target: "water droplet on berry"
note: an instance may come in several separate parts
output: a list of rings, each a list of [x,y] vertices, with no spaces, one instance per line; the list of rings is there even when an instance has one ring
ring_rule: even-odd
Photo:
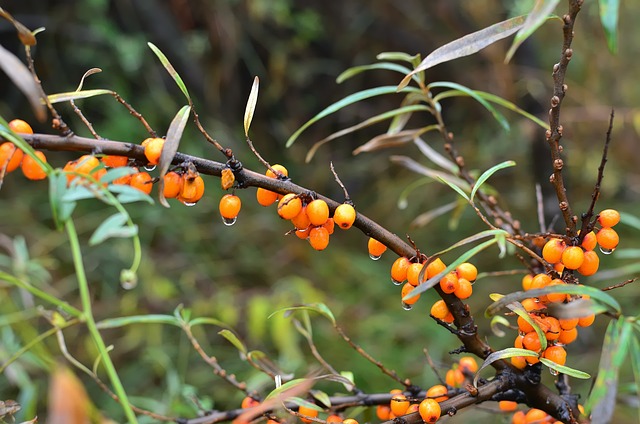
[[[156,165],[145,165],[144,168],[146,171],[150,172],[156,169]]]
[[[402,302],[402,305],[403,309],[408,311],[412,309],[412,305],[408,304],[409,303]]]
[[[376,261],[380,259],[381,257],[381,255],[375,255],[369,254],[369,256],[372,260]]]
[[[601,247],[599,247],[599,249],[603,254],[608,255],[613,253],[615,249],[608,249]]]
[[[237,219],[237,217],[231,218],[225,218],[223,217],[222,219],[223,223],[227,226],[231,226],[235,224]]]
[[[197,203],[195,202],[189,202],[183,201],[182,203],[186,206],[190,207],[195,205]]]
[[[397,281],[392,278],[391,281],[393,284],[397,286],[402,284],[404,282]]]
[[[556,370],[551,368],[549,368],[549,372],[550,370],[551,375],[556,376],[560,373]]]

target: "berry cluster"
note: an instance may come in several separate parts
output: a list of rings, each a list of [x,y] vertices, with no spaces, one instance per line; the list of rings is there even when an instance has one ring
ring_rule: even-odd
[[[527,411],[519,411],[513,414],[511,424],[562,424],[562,422],[557,420],[545,412],[539,409],[532,408]],[[515,410],[517,405],[515,402],[507,401],[501,401],[499,404],[501,410],[507,412]],[[584,409],[582,405],[577,405],[582,415],[584,413]]]
[[[0,145],[0,173],[3,168],[5,173],[9,173],[15,171],[19,166],[25,177],[31,180],[41,180],[46,178],[46,174],[38,162],[18,148],[12,142],[3,142]],[[27,122],[19,119],[14,119],[8,123],[10,129],[16,133],[29,134],[33,134],[33,130]],[[46,162],[46,157],[42,151],[35,151],[36,156],[44,162]]]

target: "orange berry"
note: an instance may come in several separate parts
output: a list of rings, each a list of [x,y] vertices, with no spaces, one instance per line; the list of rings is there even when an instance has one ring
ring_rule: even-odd
[[[378,258],[387,250],[387,246],[375,239],[371,237],[370,237],[368,241],[368,249],[369,255],[373,258]]]
[[[412,413],[419,412],[419,404],[411,404],[405,413],[405,415],[411,414]]]
[[[270,170],[272,169],[277,172],[281,174],[284,178],[288,176],[288,170],[283,166],[279,164],[271,165],[271,169],[267,169],[265,175],[270,178],[278,178],[278,176],[273,172]]]
[[[130,167],[134,172],[134,174],[128,174],[121,177],[117,178],[112,181],[112,184],[126,185],[130,185],[130,182],[133,175],[138,172],[138,168],[134,167]],[[69,161],[62,170],[66,171],[73,171],[75,165],[75,161]],[[69,183],[73,179],[73,175],[67,175],[67,179]]]
[[[524,358],[527,363],[531,365],[535,364],[540,362],[538,357],[530,356],[525,356]]]
[[[512,417],[511,424],[526,424],[526,420],[524,411],[517,411]]]
[[[439,404],[435,400],[431,399],[426,399],[420,402],[419,409],[419,413],[422,419],[426,423],[433,423],[437,422],[440,417],[441,413],[441,408]]]
[[[455,272],[450,272],[441,279],[439,283],[441,288],[443,292],[448,294],[453,293],[459,288],[459,280]]]
[[[523,300],[522,300],[521,304],[527,312],[543,308],[545,306],[539,302],[534,298],[528,298]]]
[[[311,227],[307,227],[309,228],[301,229],[296,229],[294,233],[300,239],[304,240],[308,239]]]
[[[525,415],[525,423],[529,424],[530,423],[541,423],[545,421],[548,416],[548,414],[547,413],[543,411],[538,409],[532,408]]]
[[[266,207],[272,205],[278,199],[278,194],[274,192],[260,187],[256,192],[256,196],[258,203],[262,206]]]
[[[398,394],[403,394],[403,390],[399,389],[393,389],[388,392],[393,395]]]
[[[297,195],[293,193],[289,193],[283,197],[280,201],[278,205],[278,213],[281,218],[289,220],[295,217],[301,211],[302,207],[302,201]]]
[[[559,263],[561,259],[566,246],[562,240],[555,238],[551,238],[544,246],[542,250],[542,255],[545,260],[551,264]]]
[[[566,294],[562,293],[549,293],[551,294],[547,294],[547,299],[549,302],[556,303],[563,302],[566,298]],[[550,286],[556,286],[565,285],[564,281],[563,281],[559,279],[554,279],[548,284],[548,288]]]
[[[571,343],[576,340],[578,333],[577,328],[574,327],[574,328],[566,330],[561,330],[561,331],[557,340],[557,342],[566,345]]]
[[[507,412],[514,411],[516,410],[518,405],[517,402],[504,400],[503,401],[499,401],[499,410]]]
[[[404,415],[410,404],[409,399],[408,401],[404,394],[395,394],[392,398],[390,402],[390,407],[393,414],[397,416],[401,416]]]
[[[541,273],[534,276],[531,282],[530,289],[538,289],[546,287],[551,281],[552,280],[550,276],[546,274]]]
[[[376,409],[376,415],[381,421],[385,421],[389,420],[389,415],[391,411],[390,407],[386,405],[378,405]]]
[[[445,386],[441,385],[435,385],[433,386],[427,390],[426,395],[427,398],[431,398],[435,400],[437,402],[441,402],[447,400],[448,398],[447,393],[448,395],[448,390]]]
[[[557,263],[552,265],[555,271],[559,274],[563,274],[561,273],[563,272],[565,267],[564,266],[562,263]]]
[[[311,224],[311,222],[307,214],[307,206],[303,206],[299,213],[294,217],[291,220],[292,224],[294,225],[296,229],[301,230],[308,228]]]
[[[407,281],[403,287],[401,292],[403,304],[412,305],[416,303],[420,297],[420,293],[406,300],[404,300],[405,296],[412,292],[415,287],[409,283]]]
[[[582,264],[577,270],[581,275],[585,276],[589,276],[594,275],[597,271],[599,267],[599,258],[596,252],[592,250],[587,250],[589,251],[584,252],[584,259]]]
[[[532,281],[534,276],[531,274],[526,274],[522,279],[522,284],[523,290],[527,291],[531,289],[531,287]]]
[[[175,198],[179,195],[182,188],[183,181],[181,176],[177,172],[172,171],[165,174],[164,178],[164,183],[163,194],[166,199]]]
[[[579,318],[578,322],[578,326],[583,327],[588,327],[592,325],[595,320],[595,314],[591,314],[591,315],[584,317]]]
[[[473,291],[473,287],[470,281],[464,278],[458,278],[458,288],[454,291],[454,295],[460,299],[466,299],[470,297]]]
[[[343,418],[340,416],[335,414],[331,414],[326,418],[327,423],[332,422],[339,423],[343,422]],[[345,421],[346,423],[346,420]]]
[[[408,258],[404,257],[398,257],[394,262],[391,268],[391,275],[392,281],[396,283],[400,283],[407,279],[407,271],[411,264]]]
[[[446,265],[444,263],[440,258],[437,258],[427,265],[426,276],[427,274],[427,279],[431,278],[438,274],[446,269]]]
[[[581,245],[585,250],[589,251],[593,250],[596,246],[597,242],[597,238],[595,233],[596,232],[592,231],[588,233],[587,233],[584,238],[581,244]]]
[[[309,242],[314,249],[319,251],[323,250],[328,246],[329,242],[329,234],[327,229],[322,226],[317,227],[312,227],[309,233],[309,239],[308,237]]]
[[[446,374],[445,379],[446,384],[452,387],[460,387],[465,379],[464,375],[460,369],[456,368],[457,369],[449,369]]]
[[[411,285],[416,286],[420,283],[425,281],[426,280],[419,281],[419,274],[423,268],[423,264],[421,263],[411,263],[407,270],[407,280]]]
[[[228,220],[234,220],[238,215],[240,211],[241,207],[241,200],[239,197],[232,194],[225,194],[221,199],[219,203],[219,211],[223,219]]]
[[[346,230],[350,228],[353,224],[355,220],[356,216],[356,212],[353,206],[349,204],[345,203],[340,205],[335,209],[333,218],[336,224],[341,228]]]
[[[578,325],[579,319],[580,318],[568,318],[566,319],[559,319],[559,322],[562,330],[569,330],[574,328]]]
[[[433,304],[430,311],[430,314],[434,317],[438,319],[443,320],[450,312],[444,300],[440,299]]]
[[[619,242],[619,237],[616,231],[609,227],[602,227],[596,235],[598,243],[602,249],[608,250],[612,250],[616,248]]]
[[[247,396],[242,400],[241,405],[241,409],[245,409],[253,407],[260,405],[259,401],[249,396]]]
[[[515,340],[514,343],[514,347],[517,348],[523,348],[523,340],[524,336],[522,335],[518,335]]]
[[[602,227],[612,227],[616,225],[620,220],[620,214],[617,210],[611,209],[606,209],[601,211],[599,215],[598,221]]]
[[[80,174],[89,175],[93,173],[96,168],[100,165],[99,159],[92,155],[83,155],[75,161],[75,166],[74,171]]]
[[[329,235],[333,234],[335,225],[334,220],[333,218],[329,218],[322,226],[328,230]]]
[[[548,316],[544,320],[548,327],[546,331],[545,330],[545,335],[546,339],[551,341],[559,338],[561,330],[562,330],[558,319],[554,317]]]
[[[556,345],[550,346],[543,352],[543,357],[552,361],[559,365],[564,365],[566,362],[566,358],[567,354],[565,349],[563,347]]]
[[[147,194],[150,194],[152,190],[152,179],[150,175],[146,172],[139,172],[132,175],[130,180],[129,185],[142,191]]]
[[[144,147],[144,152],[145,156],[150,164],[157,165],[160,158],[165,141],[165,139],[161,138],[146,139],[149,140]]]
[[[562,254],[562,262],[564,266],[568,269],[574,270],[579,268],[582,264],[584,260],[584,252],[581,246],[570,246],[566,248]]]
[[[454,322],[454,317],[451,312],[448,312],[446,316],[442,319],[442,321],[449,324]]]
[[[9,142],[5,142],[0,145],[0,170],[6,167],[6,173],[12,172],[19,167],[23,159],[24,155],[23,151],[17,148],[14,144]]]
[[[352,418],[348,418],[343,421],[344,424],[358,424],[358,421]]]
[[[512,365],[519,369],[523,369],[526,367],[527,363],[525,357],[521,356],[515,356],[517,357],[512,357],[510,358]]]
[[[24,176],[30,180],[40,180],[45,179],[47,175],[45,171],[37,161],[28,155],[24,155],[22,160],[21,167]],[[46,158],[43,152],[39,151],[35,151],[35,155],[44,162],[47,162]]]
[[[127,165],[129,158],[125,156],[112,155],[108,155],[103,157],[102,158],[102,163],[107,167],[114,168],[119,167],[123,167]]]
[[[476,267],[472,264],[466,262],[459,265],[455,270],[459,278],[463,278],[471,282],[475,281],[477,277],[478,271]]]
[[[14,119],[9,122],[8,125],[11,130],[16,133],[28,134],[32,134],[34,133],[32,128],[26,121],[19,119]]]
[[[191,205],[196,203],[203,197],[205,188],[204,181],[200,175],[196,175],[195,177],[188,177],[186,173],[183,177],[183,182],[182,189],[178,198],[181,201],[186,204]]]
[[[319,411],[313,408],[304,405],[300,405],[298,410],[299,414],[300,414],[304,416],[316,418],[318,416],[319,412]],[[306,423],[311,423],[312,421],[308,419],[305,418],[301,418],[302,421]]]
[[[231,169],[229,168],[224,168],[221,172],[221,180],[220,178],[221,187],[223,190],[227,190],[232,187],[235,182],[235,175]]]
[[[327,204],[324,200],[320,199],[315,199],[308,204],[306,208],[306,212],[309,219],[312,225],[317,226],[324,224],[329,217],[329,209]]]
[[[541,350],[541,343],[539,339],[538,334],[534,331],[530,331],[532,332],[526,333],[522,341],[523,343],[523,348],[538,352]]]
[[[523,318],[520,316],[518,316],[517,322],[519,330],[523,333],[529,333],[533,331],[534,331],[534,329],[532,325]]]
[[[465,370],[469,372],[470,373],[475,374],[478,370],[478,365],[476,361],[473,357],[469,356],[465,356],[460,358],[459,362],[459,366],[461,370]]]

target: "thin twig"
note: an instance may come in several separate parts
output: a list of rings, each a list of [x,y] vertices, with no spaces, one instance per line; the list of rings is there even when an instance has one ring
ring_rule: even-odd
[[[338,184],[343,190],[345,197],[345,203],[349,204],[353,206],[353,203],[345,186],[342,182],[334,168],[333,162],[331,160],[330,165],[330,169],[335,179]]]
[[[436,377],[442,385],[446,385],[446,380],[441,376],[430,355],[427,348],[424,348],[423,351],[424,354],[428,364]]]
[[[638,280],[638,277],[634,277],[636,278],[629,279],[625,281],[602,289],[602,291],[606,291],[615,289],[623,287]]]
[[[128,110],[130,114],[140,121],[152,138],[156,138],[157,134],[151,127],[143,116],[143,115],[138,112],[116,92],[111,93],[115,99],[120,103]]]
[[[96,139],[100,139],[103,138],[99,136],[90,122],[84,115],[80,109],[76,105],[74,100],[69,101],[72,106],[73,111],[77,114],[91,133]]]

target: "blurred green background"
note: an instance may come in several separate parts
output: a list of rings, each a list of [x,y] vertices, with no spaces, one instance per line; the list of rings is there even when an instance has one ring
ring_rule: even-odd
[[[328,168],[332,161],[360,211],[399,235],[409,234],[422,250],[432,253],[485,228],[467,207],[454,229],[446,215],[421,228],[412,223],[417,216],[457,198],[448,187],[434,183],[418,186],[400,206],[400,194],[420,177],[389,162],[389,154],[408,155],[428,165],[413,145],[352,156],[353,149],[386,130],[384,123],[350,135],[321,148],[310,164],[303,163],[306,152],[315,141],[377,113],[397,107],[401,96],[380,97],[345,109],[311,126],[289,150],[283,143],[300,126],[326,106],[360,89],[399,83],[399,75],[385,71],[367,72],[338,86],[334,79],[347,67],[375,62],[378,52],[401,51],[425,55],[446,42],[528,10],[532,1],[357,1],[324,2],[283,0],[49,1],[26,0],[2,5],[29,28],[45,27],[34,53],[36,68],[48,94],[74,90],[85,70],[97,66],[104,71],[87,79],[85,87],[117,90],[162,135],[185,99],[145,43],[152,41],[166,54],[185,81],[207,130],[250,169],[263,169],[245,144],[241,119],[254,75],[260,76],[260,94],[252,128],[253,144],[269,162],[285,164],[295,182],[341,201],[343,196]],[[194,207],[133,204],[128,209],[139,226],[145,255],[137,287],[127,291],[118,284],[119,271],[130,263],[130,241],[111,241],[83,251],[95,302],[96,319],[139,314],[170,314],[181,303],[196,316],[216,317],[231,326],[250,348],[264,351],[286,371],[301,377],[319,367],[288,318],[270,313],[301,302],[326,302],[347,333],[373,356],[424,388],[437,382],[422,353],[426,347],[444,373],[453,361],[447,353],[459,345],[427,317],[435,295],[427,293],[409,313],[401,308],[399,289],[390,283],[388,270],[395,257],[389,253],[376,263],[366,256],[366,237],[356,230],[336,232],[327,251],[315,252],[306,243],[284,234],[289,229],[274,213],[255,204],[255,189],[238,192],[245,204],[235,226],[223,226],[216,208],[222,191],[217,180],[208,178],[205,198]],[[638,215],[640,187],[638,148],[640,86],[635,81],[640,41],[634,24],[640,16],[638,8],[622,9],[618,55],[607,51],[595,2],[587,2],[578,20],[573,58],[567,79],[569,90],[562,110],[567,186],[575,213],[589,205],[611,106],[616,108],[616,123],[599,205]],[[237,408],[243,395],[213,375],[178,328],[151,325],[104,331],[114,360],[134,404],[164,414],[191,417],[198,411],[191,397],[196,396],[205,408]],[[513,129],[505,133],[483,108],[465,97],[444,101],[444,116],[470,168],[482,171],[503,160],[514,159],[519,166],[499,172],[490,182],[502,193],[501,200],[531,233],[539,230],[535,198],[536,181],[544,188],[546,222],[558,217],[548,179],[550,163],[542,129],[505,110]],[[10,251],[24,240],[32,283],[78,306],[79,299],[66,237],[53,229],[45,182],[29,182],[16,172],[5,179],[0,194],[0,238],[4,269],[11,269]],[[447,80],[502,96],[545,120],[551,93],[551,69],[560,53],[561,33],[559,21],[550,21],[527,42],[509,65],[502,62],[510,41],[503,41],[475,55],[437,66],[426,73],[429,81]],[[48,369],[61,354],[54,338],[48,338],[0,375],[0,399],[18,399],[24,407],[17,419],[45,416]],[[0,282],[0,357],[3,362],[50,325],[35,313],[36,302]],[[358,387],[367,392],[386,392],[396,385],[342,342],[322,318],[312,315],[319,352],[338,370],[353,371]],[[142,125],[110,97],[99,97],[77,102],[102,137],[138,143],[147,136]],[[274,383],[248,366],[215,327],[200,327],[195,332],[208,353],[217,357],[222,366],[265,395]],[[602,288],[635,275],[637,230],[621,224],[621,246],[615,254],[601,258],[601,273],[584,281]],[[482,312],[489,303],[488,293],[518,290],[521,276],[479,279],[469,303],[482,333],[496,349],[509,346],[513,339],[492,336]],[[599,318],[596,326],[581,330],[579,340],[568,348],[568,365],[592,373],[596,372],[606,318]],[[37,132],[51,133],[49,125],[36,123],[25,99],[6,78],[0,78],[0,116],[28,120]],[[74,215],[84,242],[99,223],[113,212],[99,202],[83,202]],[[85,330],[80,325],[64,331],[70,352],[84,364],[92,364],[97,354]],[[190,124],[179,150],[215,160],[223,160]],[[494,249],[473,259],[481,272],[517,269],[520,263],[512,258],[500,259]],[[121,410],[89,379],[81,376],[95,404],[109,416],[121,422]],[[496,420],[494,404],[475,412],[462,411],[448,422]],[[638,290],[629,286],[614,293],[630,316],[637,313]],[[12,26],[0,22],[1,45],[23,57]],[[67,105],[58,108],[77,134],[91,136]],[[58,167],[77,156],[71,153],[48,154],[49,161]],[[585,397],[592,382],[574,381],[573,388]],[[617,422],[631,422],[630,408],[620,407]],[[441,139],[430,133],[424,139],[441,151]],[[341,391],[341,385],[319,384],[327,392]]]

